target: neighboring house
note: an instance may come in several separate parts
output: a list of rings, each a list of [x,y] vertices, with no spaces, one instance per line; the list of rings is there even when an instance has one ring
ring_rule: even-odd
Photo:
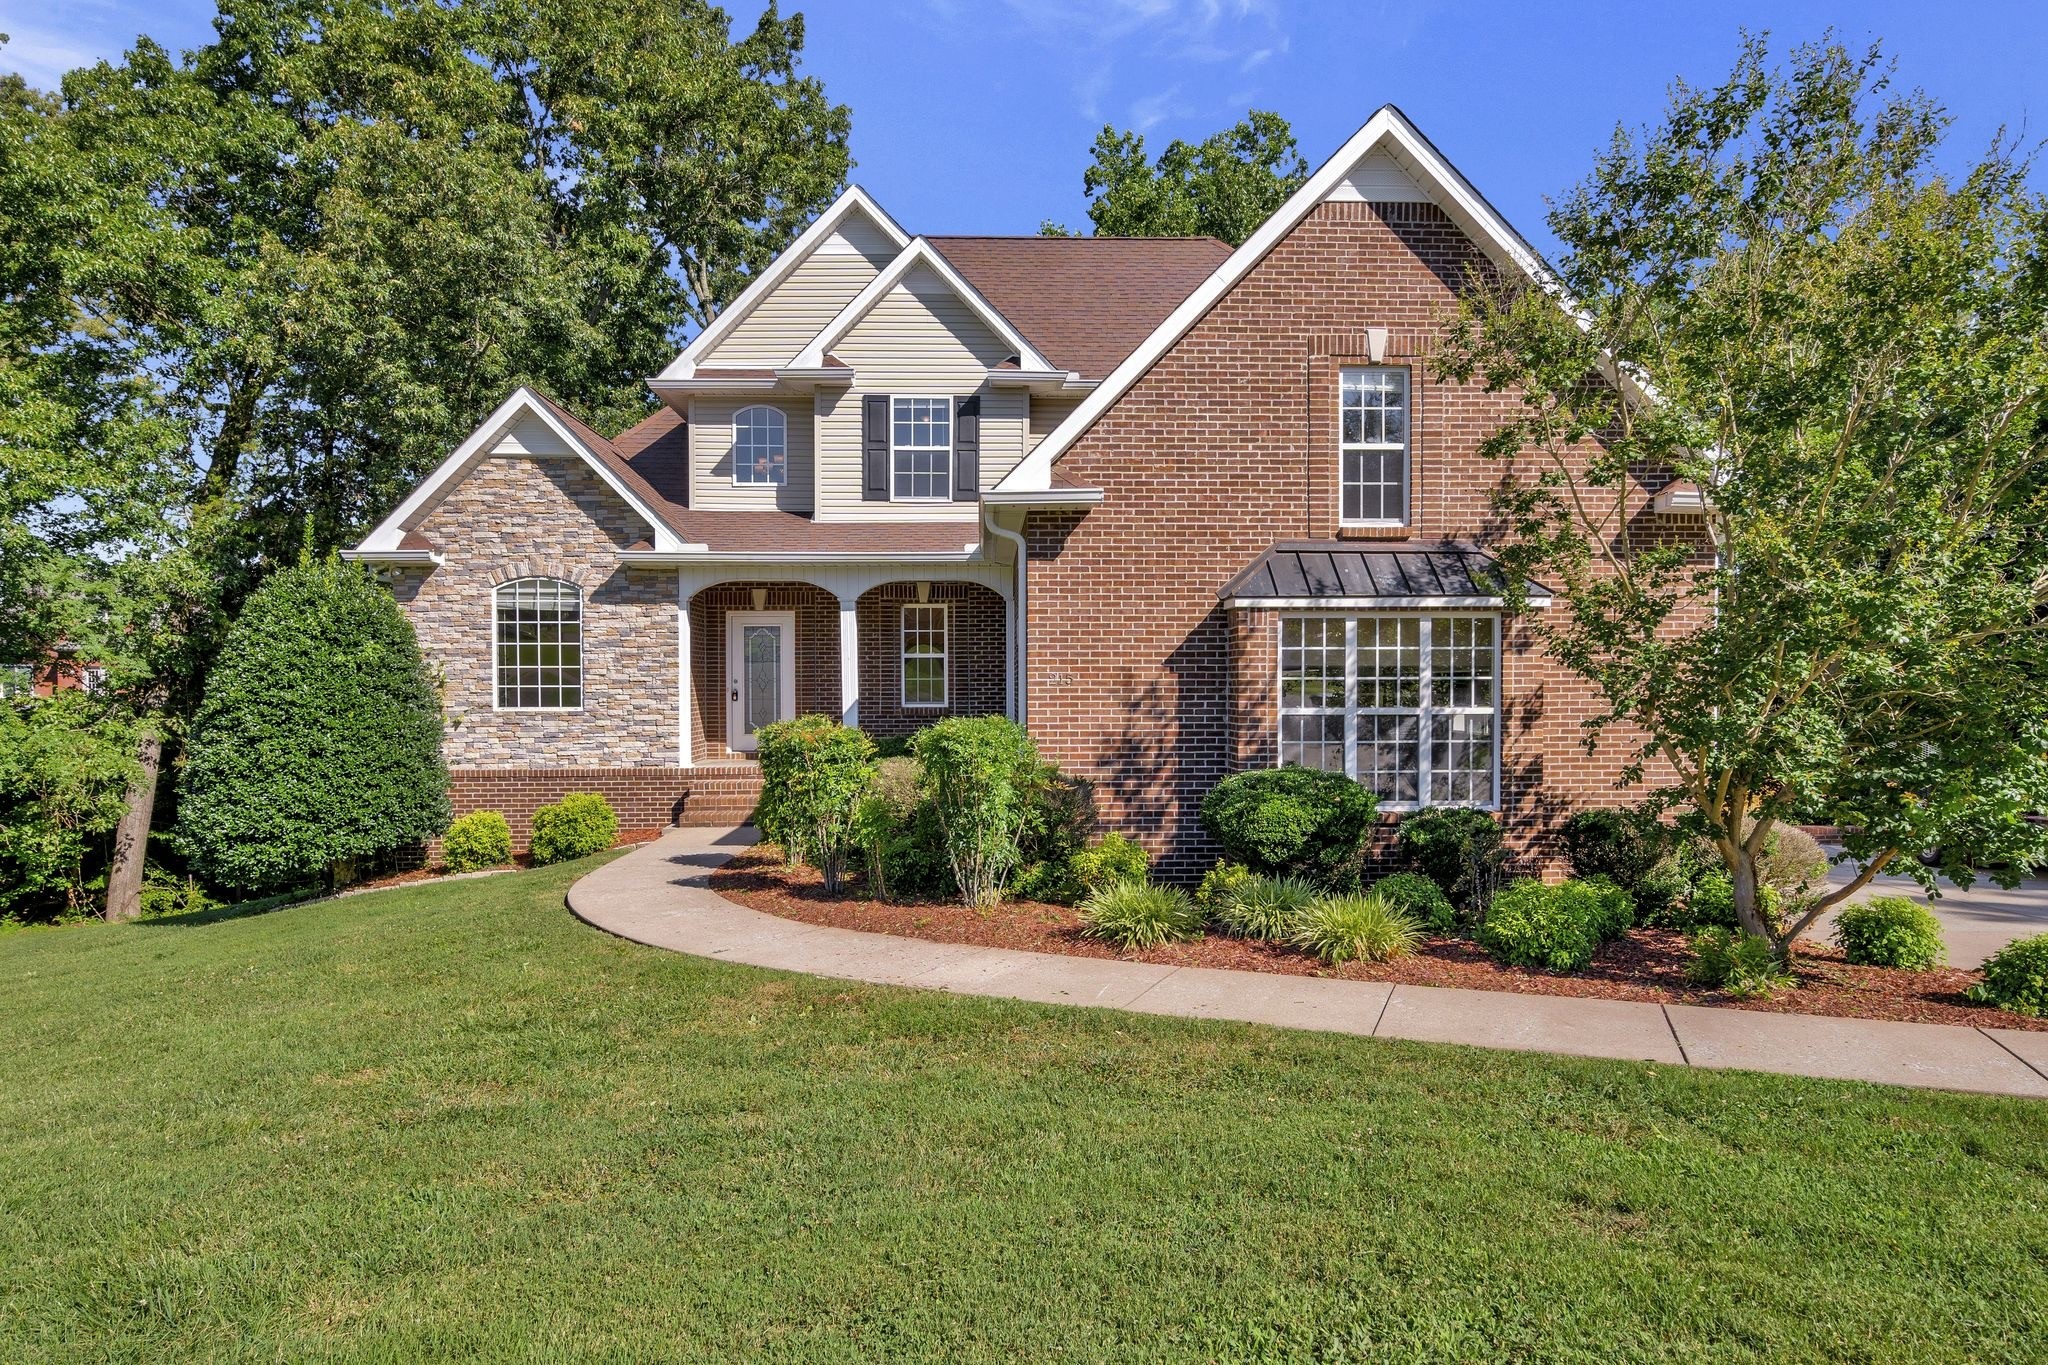
[[[97,664],[79,662],[71,645],[61,645],[40,663],[0,664],[0,699],[27,697],[47,697],[62,691],[98,689],[105,676],[105,669]]]
[[[1007,712],[1027,724],[1047,758],[1095,782],[1102,815],[1185,875],[1213,856],[1196,818],[1200,796],[1231,770],[1288,761],[1339,768],[1378,788],[1391,811],[1455,802],[1502,809],[1520,845],[1541,852],[1562,811],[1617,799],[1618,758],[1583,751],[1587,687],[1539,654],[1489,581],[1490,494],[1502,472],[1477,452],[1514,400],[1441,380],[1428,354],[1469,270],[1534,270],[1528,247],[1397,109],[1383,108],[1240,249],[1211,240],[911,237],[859,188],[848,190],[650,385],[663,408],[609,441],[536,392],[516,392],[351,554],[382,567],[444,678],[456,809],[503,809],[522,834],[534,805],[574,789],[605,791],[628,826],[742,817],[758,785],[748,756],[761,724],[814,711],[895,736],[947,715]],[[1653,533],[1694,533],[1659,510],[1648,486],[1637,521]]]

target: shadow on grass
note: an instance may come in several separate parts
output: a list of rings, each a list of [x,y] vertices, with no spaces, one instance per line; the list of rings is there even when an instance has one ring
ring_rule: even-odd
[[[212,907],[204,910],[135,920],[134,925],[150,927],[202,927],[217,923],[262,915],[318,898],[326,893],[316,888],[305,888],[263,898]]]

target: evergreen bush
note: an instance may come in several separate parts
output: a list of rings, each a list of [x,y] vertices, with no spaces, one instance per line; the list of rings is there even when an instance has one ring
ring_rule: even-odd
[[[512,841],[509,826],[504,816],[497,811],[476,811],[456,819],[443,837],[443,859],[449,871],[455,873],[474,871],[509,863],[512,858]]]
[[[568,793],[558,803],[542,806],[534,812],[529,850],[535,866],[547,865],[583,857],[613,848],[619,828],[615,814],[604,797],[597,793]]]
[[[1226,858],[1270,876],[1296,875],[1330,886],[1354,875],[1358,852],[1378,807],[1372,791],[1340,773],[1291,766],[1274,769],[1256,769],[1226,777],[1203,798],[1199,814],[1204,827],[1222,848]]]
[[[757,755],[763,783],[757,817],[765,834],[770,830],[791,861],[808,861],[820,871],[827,893],[838,893],[846,859],[856,846],[856,809],[873,786],[878,770],[873,742],[859,729],[842,725],[823,715],[806,715],[762,727],[757,734]]]
[[[447,828],[451,818],[439,701],[410,624],[392,597],[363,567],[332,559],[276,572],[255,591],[227,635],[186,741],[179,781],[178,842],[199,873],[215,885],[248,892],[302,885],[358,860],[431,839]]]

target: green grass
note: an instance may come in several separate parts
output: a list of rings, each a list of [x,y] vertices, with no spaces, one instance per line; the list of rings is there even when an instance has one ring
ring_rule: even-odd
[[[2048,1105],[1807,1081],[1449,1049],[848,986],[710,963],[617,941],[570,918],[561,897],[584,864],[290,907],[257,917],[17,933],[0,938],[0,1360],[858,1358],[1784,1359],[2039,1360],[2048,1325]]]

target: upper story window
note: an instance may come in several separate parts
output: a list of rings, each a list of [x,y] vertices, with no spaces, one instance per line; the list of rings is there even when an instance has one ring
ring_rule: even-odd
[[[947,499],[951,498],[952,402],[950,398],[894,397],[892,415],[892,494],[895,499]]]
[[[1398,526],[1408,524],[1409,454],[1409,377],[1406,368],[1374,367],[1342,370],[1340,380],[1340,521],[1345,525]]]
[[[523,578],[504,583],[495,590],[495,702],[500,709],[577,709],[581,707],[581,594],[577,584],[548,578]]]
[[[755,406],[741,410],[734,418],[733,475],[735,483],[751,485],[784,485],[786,478],[786,417],[779,408]]]

